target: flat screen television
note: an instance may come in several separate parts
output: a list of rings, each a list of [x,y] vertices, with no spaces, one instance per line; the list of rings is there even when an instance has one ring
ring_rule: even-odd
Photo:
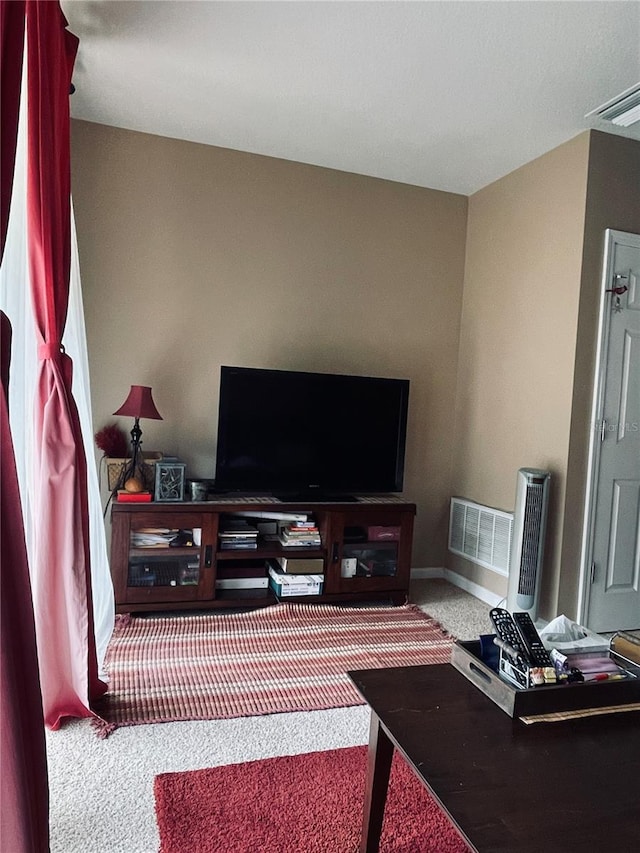
[[[239,367],[221,366],[215,486],[217,492],[267,493],[288,500],[347,500],[358,494],[400,492],[403,486],[409,380]]]

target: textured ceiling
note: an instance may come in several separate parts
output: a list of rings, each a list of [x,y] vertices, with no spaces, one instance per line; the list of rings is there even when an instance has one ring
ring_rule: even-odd
[[[62,0],[63,11],[81,43],[73,77],[76,90],[71,102],[74,118],[465,194],[470,194],[592,126],[640,138],[640,125],[625,132],[584,115],[640,81],[640,1],[632,0],[610,2],[533,0],[386,2],[212,2]]]

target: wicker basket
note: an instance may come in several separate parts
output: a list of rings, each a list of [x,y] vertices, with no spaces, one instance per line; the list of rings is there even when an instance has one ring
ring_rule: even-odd
[[[121,486],[121,479],[127,465],[131,462],[131,458],[113,458],[109,457],[105,459],[107,471],[107,488],[111,492]],[[141,468],[143,475],[143,484],[145,489],[153,492],[155,481],[155,463],[164,457],[162,453],[149,451],[150,452],[142,452],[142,457],[143,461]]]

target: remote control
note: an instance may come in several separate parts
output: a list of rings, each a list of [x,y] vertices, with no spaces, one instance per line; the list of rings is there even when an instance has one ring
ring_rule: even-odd
[[[518,659],[526,658],[526,653],[522,640],[511,615],[508,611],[502,608],[493,608],[489,615],[497,636],[494,642],[503,649],[507,654],[513,658]]]
[[[515,612],[513,615],[513,620],[521,639],[521,645],[523,645],[530,664],[536,667],[553,667],[553,662],[549,653],[544,646],[536,628],[528,612]]]

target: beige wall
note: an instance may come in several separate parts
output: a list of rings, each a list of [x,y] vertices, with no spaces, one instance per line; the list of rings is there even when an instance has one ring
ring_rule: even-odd
[[[583,518],[581,511],[585,501],[589,439],[592,428],[591,414],[601,287],[606,228],[640,234],[640,142],[600,132],[592,132],[589,156],[589,179],[587,195],[579,314],[578,323],[570,446],[569,452],[561,563],[562,567],[558,593],[558,612],[570,612],[577,603]]]
[[[411,385],[405,496],[419,505],[412,565],[450,568],[502,597],[507,579],[446,553],[449,498],[454,494],[511,511],[519,466],[549,469],[553,477],[541,615],[575,614],[604,229],[640,232],[640,143],[599,132],[585,133],[478,192],[469,198],[278,160],[74,121],[72,125],[72,175],[87,325],[95,428],[107,423],[132,383],[151,384],[164,422],[143,422],[145,446],[183,457],[191,476],[213,476],[219,365],[228,364],[408,377]]]
[[[187,462],[189,476],[214,476],[219,366],[225,364],[402,377],[411,379],[405,496],[419,504],[413,566],[443,566],[454,437],[452,426],[463,280],[467,201],[465,197],[211,147],[76,121],[72,123],[72,178],[88,339],[95,429],[107,424],[132,384],[150,384],[164,421],[143,421],[144,447],[176,454]]]
[[[592,131],[579,136],[470,197],[465,282],[459,358],[452,492],[488,505],[510,510],[514,507],[516,470],[520,467],[537,467],[549,470],[553,478],[540,612],[548,618],[560,613],[577,616],[581,548],[598,317],[605,232],[607,228],[640,233],[640,142]],[[447,566],[499,595],[506,595],[506,579],[449,554]]]
[[[476,193],[470,199],[455,418],[455,450],[451,493],[498,508],[513,510],[517,470],[522,467],[542,468],[552,473],[552,488],[545,571],[543,576],[541,610],[553,610],[557,590],[570,427],[574,361],[578,314],[589,146],[589,135],[584,134]],[[447,566],[500,595],[506,595],[506,579],[449,554]]]

